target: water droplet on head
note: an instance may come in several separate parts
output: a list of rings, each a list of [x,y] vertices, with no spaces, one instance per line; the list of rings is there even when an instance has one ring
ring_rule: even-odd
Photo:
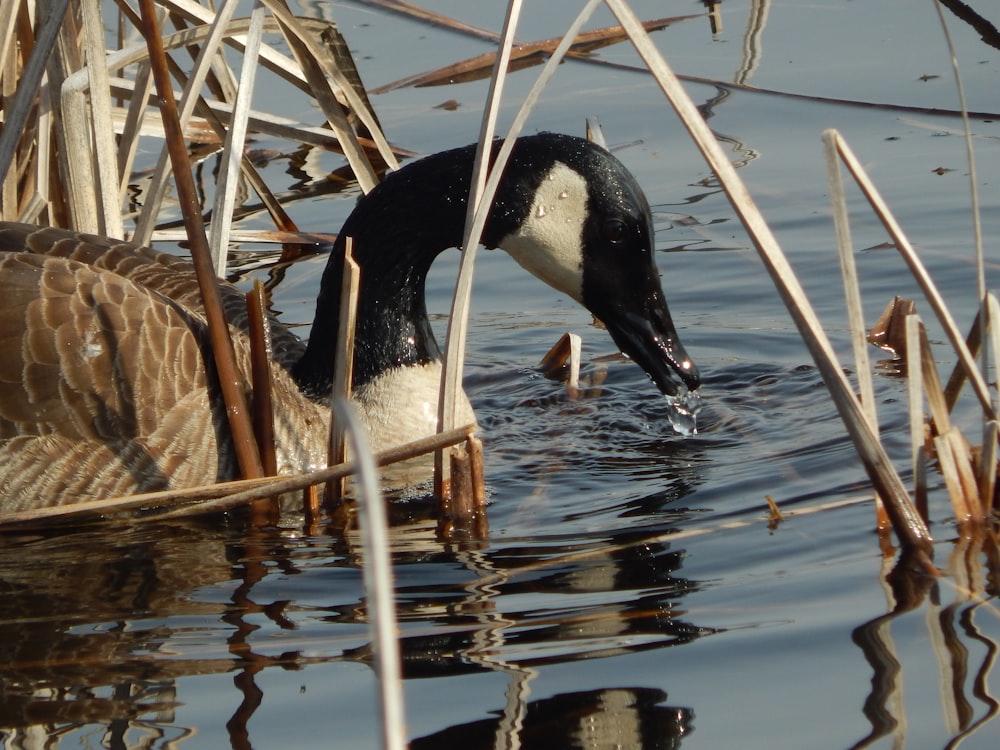
[[[547,212],[543,205],[539,205],[536,210],[536,217],[541,218],[545,216]]]

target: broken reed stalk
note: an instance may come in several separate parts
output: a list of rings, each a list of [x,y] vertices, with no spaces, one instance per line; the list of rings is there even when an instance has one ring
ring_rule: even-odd
[[[877,438],[871,431],[866,417],[845,377],[823,328],[777,242],[736,172],[695,106],[646,33],[637,17],[623,0],[604,0],[628,34],[630,38],[721,184],[748,233],[824,379],[869,477],[884,501],[895,531],[904,547],[915,552],[923,565],[932,570],[932,541],[926,525],[914,509],[906,489]]]
[[[463,445],[456,445],[449,453],[451,478],[449,493],[441,497],[438,524],[438,535],[446,541],[458,536],[470,536],[475,539],[484,540],[488,537],[488,520],[486,510],[486,495],[483,468],[483,457],[482,442],[475,435],[470,435]]]
[[[337,412],[332,408],[337,399],[350,399],[353,386],[353,373],[356,323],[361,271],[359,264],[353,259],[353,238],[347,237],[345,244],[345,254],[342,273],[337,340],[334,347],[333,380],[331,395],[331,414],[328,457],[328,466],[344,462],[346,458],[345,425],[335,418]],[[326,493],[328,510],[344,496],[346,476],[327,482]]]
[[[932,420],[933,441],[942,475],[943,475],[955,515],[960,527],[970,523],[982,523],[985,517],[978,512],[980,505],[978,485],[973,474],[973,463],[968,443],[957,427],[952,424],[931,348],[923,325],[917,324],[918,352],[922,382]]]
[[[909,426],[911,445],[911,462],[914,479],[914,499],[917,510],[925,522],[929,522],[928,494],[926,465],[927,458],[924,411],[924,393],[921,358],[921,335],[922,325],[917,314],[907,314],[905,318],[905,327],[906,343],[904,348],[908,388]]]
[[[212,347],[231,432],[241,472],[245,478],[261,477],[263,473],[260,456],[250,423],[247,405],[223,308],[205,233],[178,113],[166,64],[166,55],[161,42],[153,0],[139,0],[144,34],[146,39],[165,132],[168,152],[171,160],[185,225],[191,245],[192,256],[205,309],[206,320],[212,340]]]
[[[995,419],[989,419],[984,426],[983,448],[980,458],[980,496],[984,505],[983,512],[987,515],[995,511],[1000,511],[1000,497],[998,497],[996,484],[997,480],[998,444],[1000,440],[1000,422]],[[1000,355],[1000,303],[992,292],[986,295],[985,309],[987,317],[990,340],[995,361]]]
[[[839,156],[856,182],[889,235],[924,294],[957,355],[960,363],[987,418],[992,420],[997,418],[987,386],[968,347],[935,284],[879,192],[846,142],[836,130],[828,131]]]

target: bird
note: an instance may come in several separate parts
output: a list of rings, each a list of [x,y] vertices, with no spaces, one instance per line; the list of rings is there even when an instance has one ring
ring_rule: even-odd
[[[190,487],[238,477],[238,469],[209,345],[203,310],[192,265],[184,258],[104,237],[0,221],[0,472],[0,513],[157,490]],[[461,244],[476,147],[472,145],[424,156],[394,171],[359,200],[338,235],[322,277],[309,339],[304,342],[277,320],[271,320],[275,444],[280,474],[307,471],[325,466],[343,260],[348,236],[361,271],[356,324],[352,398],[376,452],[434,433],[437,425],[437,399],[442,357],[427,317],[425,279],[436,256]],[[516,139],[488,217],[480,244],[506,251],[522,268],[584,306],[605,326],[618,348],[641,367],[663,395],[674,396],[699,389],[699,373],[680,340],[669,311],[654,258],[654,234],[650,206],[636,179],[611,152],[585,139],[557,133],[540,133]],[[249,391],[249,340],[239,316],[231,314],[230,328],[245,390]],[[228,314],[244,302],[239,288],[222,281],[222,298]],[[459,425],[474,421],[473,409],[465,397],[457,415]]]

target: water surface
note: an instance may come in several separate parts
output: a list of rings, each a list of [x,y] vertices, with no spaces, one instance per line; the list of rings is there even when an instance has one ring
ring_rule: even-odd
[[[819,377],[739,223],[649,76],[623,68],[566,62],[527,128],[581,133],[585,116],[598,115],[611,145],[643,184],[656,213],[658,261],[674,319],[705,380],[698,435],[680,438],[668,427],[663,400],[634,364],[614,359],[588,364],[586,374],[607,370],[602,387],[574,401],[534,365],[565,330],[581,333],[587,361],[615,353],[610,339],[582,309],[536,282],[498,252],[480,255],[466,381],[486,441],[490,534],[484,542],[443,543],[423,503],[398,504],[393,541],[409,735],[413,747],[629,747],[660,748],[943,747],[961,737],[963,749],[997,746],[998,677],[992,667],[1000,637],[993,569],[976,549],[963,559],[943,492],[931,499],[937,562],[949,572],[939,580],[891,571],[879,552],[865,477]],[[0,734],[6,747],[367,748],[379,745],[357,535],[303,529],[302,518],[289,513],[280,529],[249,533],[238,519],[120,524],[0,537]],[[845,362],[849,353],[819,139],[824,128],[840,128],[884,193],[965,327],[976,304],[967,167],[959,120],[931,114],[770,95],[692,83],[686,86],[725,145],[788,254]],[[946,49],[932,4],[822,0],[808,4],[726,1],[721,34],[699,18],[656,33],[653,38],[679,73],[828,98],[949,109],[958,106]],[[370,87],[485,52],[488,44],[353,2],[313,3],[305,11],[337,20]],[[373,99],[383,124],[395,144],[423,153],[474,141],[486,83],[476,82],[437,88],[402,88]],[[880,230],[854,194],[850,198],[870,320],[894,294],[917,294]],[[971,110],[1000,111],[996,83],[1000,54],[949,14]],[[988,245],[1000,232],[1000,124],[989,118],[973,121]],[[295,266],[277,290],[277,305],[291,322],[308,323],[322,257]],[[888,375],[876,378],[886,444],[897,459],[906,457],[905,383]],[[302,228],[335,232],[358,195],[354,187],[333,196],[305,198],[289,207]],[[531,40],[559,35],[570,22],[561,4],[529,3],[520,38]],[[481,27],[499,29],[502,3],[442,1],[424,4]],[[429,305],[442,330],[456,265],[449,256],[431,278]],[[279,157],[264,172],[275,189],[305,188],[321,182]],[[309,118],[309,104],[265,86],[262,107]],[[643,18],[700,12],[701,3],[634,2]],[[765,496],[787,511],[834,507],[767,525]],[[623,44],[595,54],[602,61],[633,66],[636,55]],[[511,78],[512,98],[527,91],[534,74],[527,70]],[[316,175],[340,165],[324,155]],[[453,98],[458,109],[434,107]]]

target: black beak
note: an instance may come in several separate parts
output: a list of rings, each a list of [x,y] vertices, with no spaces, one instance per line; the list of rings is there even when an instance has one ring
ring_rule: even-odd
[[[644,370],[665,396],[676,396],[682,385],[690,392],[698,389],[701,383],[698,370],[681,343],[662,295],[659,291],[651,291],[622,305],[617,305],[603,312],[593,311],[604,324],[618,347]]]

